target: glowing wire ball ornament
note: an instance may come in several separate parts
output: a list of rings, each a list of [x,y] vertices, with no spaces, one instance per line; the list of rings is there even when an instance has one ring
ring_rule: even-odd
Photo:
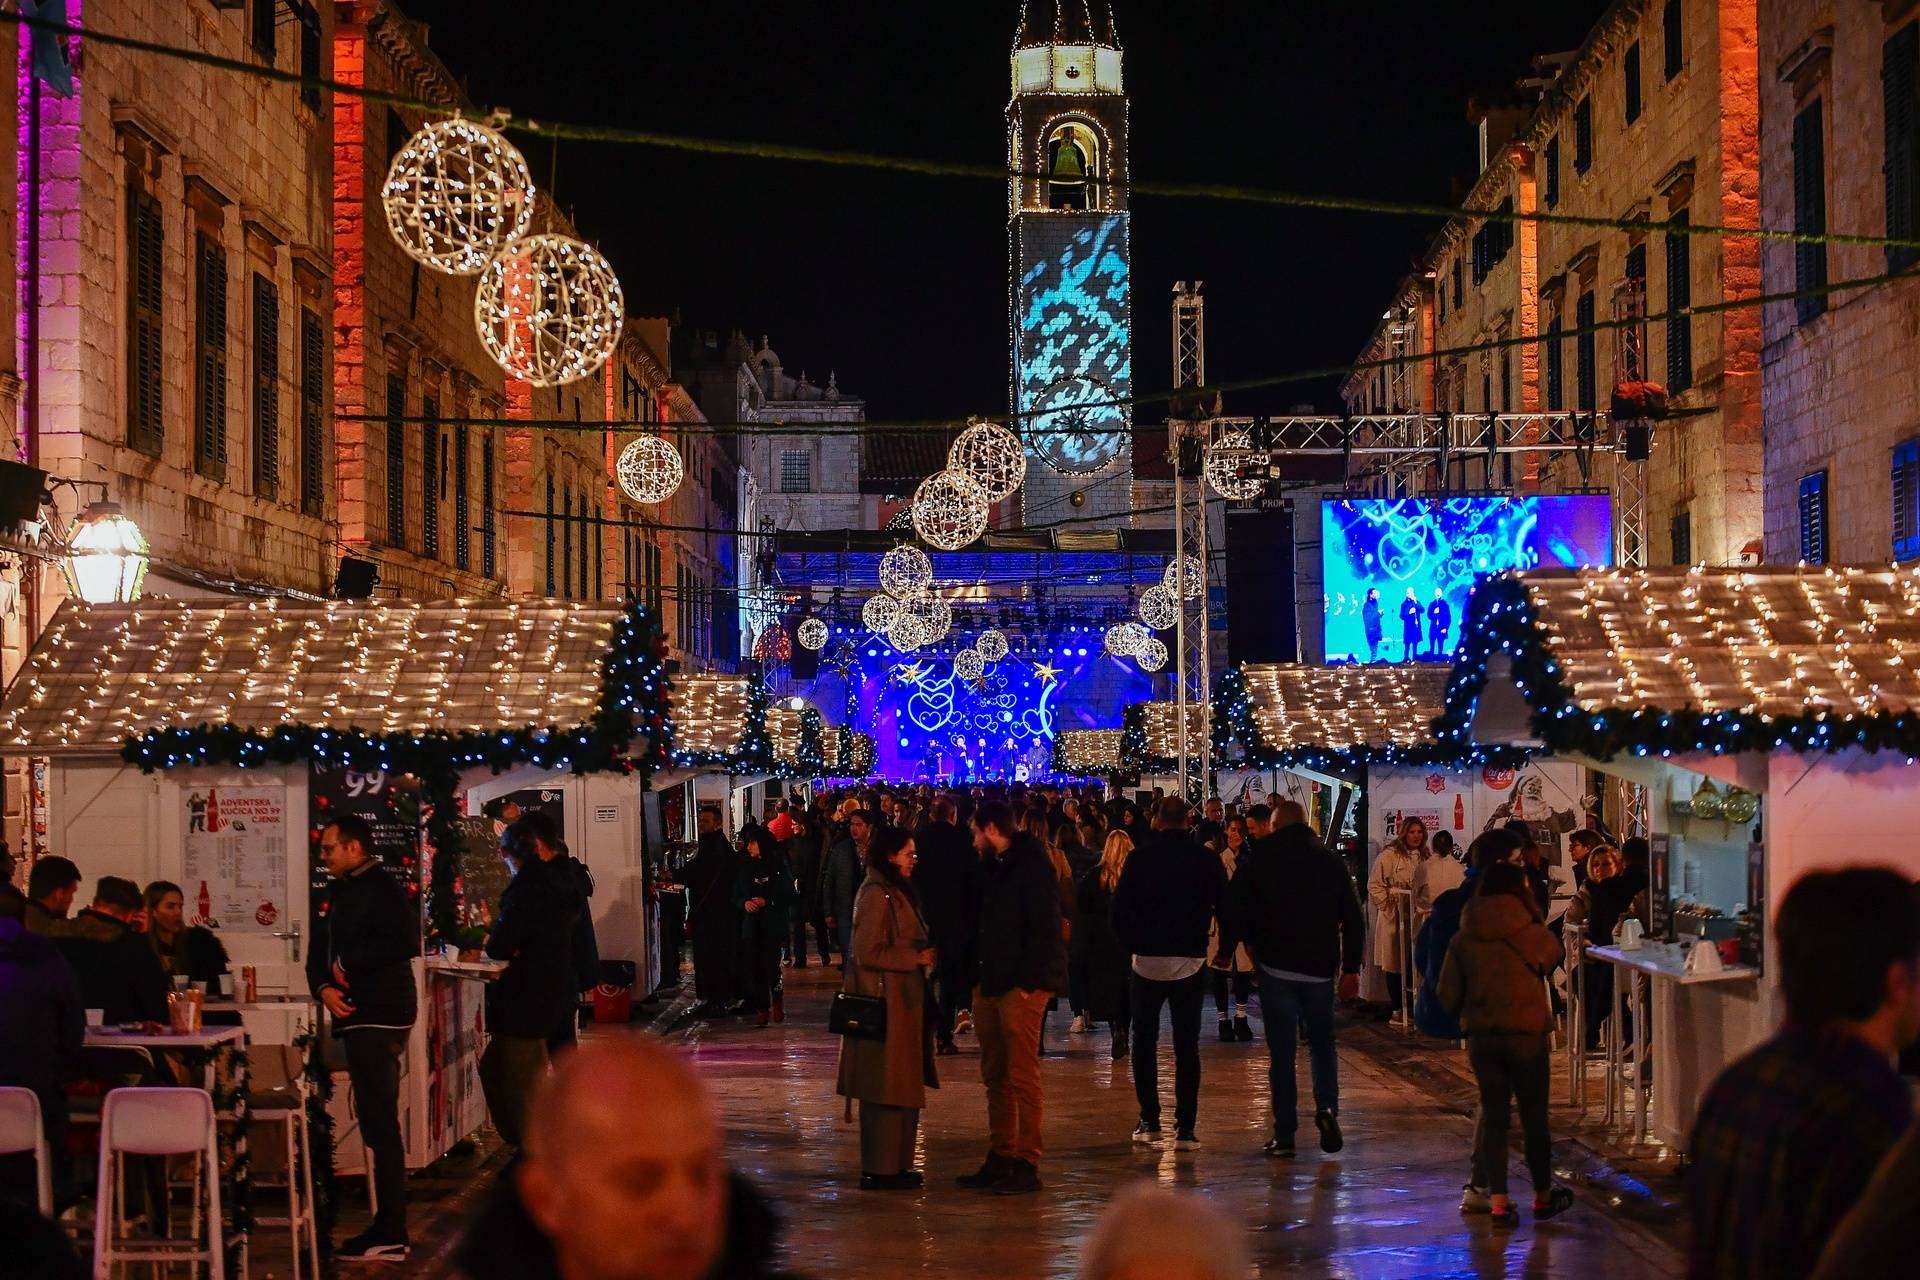
[[[982,632],[976,640],[974,646],[985,662],[992,663],[1005,659],[1009,651],[1008,640],[1002,632],[996,629],[989,629]]]
[[[616,462],[616,478],[623,492],[636,502],[654,504],[666,500],[679,488],[684,478],[684,467],[680,455],[671,443],[660,437],[648,435],[634,440],[623,449]]]
[[[1149,637],[1144,646],[1134,654],[1135,660],[1141,670],[1147,672],[1155,672],[1164,668],[1170,656],[1167,646],[1156,637]]]
[[[882,555],[878,572],[880,584],[887,593],[899,600],[911,599],[926,594],[930,588],[933,577],[933,566],[924,552],[909,544],[899,544]]]
[[[589,376],[603,365],[617,342],[624,320],[624,296],[617,276],[608,260],[592,247],[567,237],[545,233],[514,242],[483,269],[476,291],[474,310],[479,335],[490,356],[510,375],[540,388],[561,385]]]
[[[811,651],[820,651],[825,645],[828,638],[828,630],[826,624],[817,617],[808,617],[799,624],[795,632],[795,639],[804,648]]]
[[[901,604],[901,614],[912,617],[918,625],[923,644],[935,644],[946,638],[951,631],[952,621],[951,607],[945,601],[934,595],[927,595]]]
[[[1184,595],[1185,599],[1198,599],[1204,594],[1206,587],[1205,568],[1197,558],[1192,556],[1184,556],[1169,563],[1163,575],[1163,584],[1176,601]]]
[[[889,595],[882,594],[870,597],[863,604],[861,614],[863,624],[871,631],[878,633],[886,632],[899,611],[900,606],[898,601]]]
[[[1178,619],[1178,602],[1170,590],[1163,584],[1148,589],[1140,598],[1138,609],[1140,621],[1153,630],[1166,630],[1175,626]]]
[[[977,649],[965,649],[956,654],[953,663],[953,669],[956,676],[964,680],[978,680],[984,676],[986,660]]]
[[[1013,495],[1023,483],[1027,464],[1025,448],[1020,438],[1013,432],[995,422],[979,421],[971,424],[954,441],[949,451],[948,468],[971,478],[985,493],[989,502],[999,502]]]
[[[904,653],[915,651],[928,641],[919,619],[906,609],[900,609],[886,628],[886,636],[890,644],[897,650]]]
[[[442,120],[416,132],[394,156],[380,195],[391,233],[408,256],[433,269],[455,275],[477,275],[508,246],[528,232],[533,212],[534,185],[524,156],[498,132],[469,120]]]
[[[912,505],[912,520],[915,531],[921,539],[937,549],[956,552],[976,541],[987,529],[991,504],[985,490],[967,474],[948,468],[923,480],[916,490]]]
[[[1133,656],[1139,653],[1151,638],[1145,627],[1136,622],[1122,622],[1109,627],[1103,640],[1108,653],[1121,657]]]
[[[1206,458],[1206,478],[1211,487],[1221,496],[1230,500],[1243,501],[1258,497],[1264,487],[1257,476],[1243,474],[1243,469],[1254,460],[1250,433],[1244,430],[1226,430],[1216,443],[1209,448]]]

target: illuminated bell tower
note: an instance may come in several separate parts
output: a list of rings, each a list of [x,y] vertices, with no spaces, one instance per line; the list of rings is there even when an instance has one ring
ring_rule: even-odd
[[[1020,431],[1039,465],[1029,467],[1022,495],[1025,523],[1039,525],[1076,517],[1112,517],[1120,525],[1132,508],[1131,406],[1110,403],[1132,395],[1129,218],[1127,210],[1127,105],[1122,76],[1122,55],[1106,0],[1026,0],[1012,55],[1012,96],[1007,112],[1010,179],[1010,297],[1013,356],[1012,397]]]

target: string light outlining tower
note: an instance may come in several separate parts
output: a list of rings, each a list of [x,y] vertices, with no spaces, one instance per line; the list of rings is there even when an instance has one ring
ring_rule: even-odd
[[[542,233],[513,243],[481,271],[474,307],[477,331],[488,353],[507,373],[536,387],[552,387],[576,381],[597,371],[612,353],[624,321],[624,295],[616,273],[606,258],[590,246],[565,236]]]
[[[976,541],[987,530],[991,503],[985,490],[965,473],[949,468],[924,479],[916,490],[912,505],[912,524],[920,538],[937,549],[956,552]]]
[[[684,466],[678,451],[661,436],[646,435],[632,441],[623,449],[616,462],[616,478],[623,492],[637,503],[655,504],[664,501],[677,491],[684,479]]]
[[[475,275],[529,230],[533,209],[534,186],[524,155],[497,131],[470,121],[457,119],[434,122],[416,132],[394,156],[380,194],[391,234],[409,256],[429,268],[455,275]]]
[[[1019,489],[1024,480],[1027,465],[1025,448],[1018,435],[995,422],[975,420],[953,442],[948,455],[948,468],[971,478],[985,493],[989,502],[998,502],[1010,497]]]

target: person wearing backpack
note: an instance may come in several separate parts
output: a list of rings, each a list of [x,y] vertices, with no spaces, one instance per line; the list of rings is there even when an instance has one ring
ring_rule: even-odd
[[[1480,1104],[1475,1143],[1478,1154],[1476,1184],[1487,1189],[1493,1226],[1507,1229],[1519,1225],[1519,1210],[1507,1195],[1509,1098],[1517,1100],[1525,1139],[1525,1153],[1534,1188],[1533,1209],[1536,1221],[1551,1219],[1572,1207],[1572,1191],[1554,1182],[1548,1116],[1552,1011],[1542,978],[1562,959],[1561,946],[1544,924],[1524,869],[1504,863],[1488,867],[1479,878],[1476,893],[1463,907],[1458,933],[1447,950],[1438,988],[1440,1007],[1458,1018],[1466,1033],[1469,1058],[1479,1085]]]

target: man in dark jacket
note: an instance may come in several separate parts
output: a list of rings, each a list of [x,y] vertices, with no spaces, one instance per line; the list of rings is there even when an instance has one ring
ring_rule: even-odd
[[[701,1012],[718,1013],[742,994],[737,973],[741,919],[732,899],[739,855],[722,832],[720,810],[705,806],[698,813],[699,836],[695,854],[684,866],[680,877],[688,893],[687,932],[692,944],[695,984]]]
[[[82,877],[76,865],[64,857],[46,855],[32,865],[28,880],[25,923],[31,932],[45,936],[54,936],[71,926],[68,917],[74,903]]]
[[[583,862],[571,855],[556,832],[553,837],[558,843],[557,852],[548,860],[550,873],[571,882],[572,892],[580,898],[581,906],[572,924],[569,937],[571,962],[574,984],[574,998],[568,1001],[554,1032],[548,1042],[550,1055],[576,1046],[579,1020],[579,993],[589,991],[600,983],[600,960],[592,914],[593,877]]]
[[[1115,891],[1111,912],[1113,930],[1132,959],[1129,979],[1133,1077],[1141,1116],[1132,1138],[1139,1143],[1157,1142],[1161,1135],[1157,1043],[1162,1003],[1170,1006],[1175,1062],[1175,1150],[1193,1150],[1200,1146],[1195,1131],[1201,1070],[1198,1044],[1206,984],[1209,932],[1227,886],[1220,858],[1187,835],[1188,804],[1176,796],[1160,803],[1152,836],[1129,856]]]
[[[915,831],[914,842],[917,859],[913,881],[937,956],[933,997],[933,1023],[938,1053],[956,1053],[953,1037],[958,1010],[967,1007],[971,998],[973,957],[981,880],[981,857],[956,822],[955,805],[950,797],[943,795],[934,800],[929,821]]]
[[[1305,810],[1296,802],[1280,799],[1272,804],[1274,833],[1253,843],[1241,858],[1228,891],[1216,963],[1224,965],[1238,943],[1247,946],[1257,966],[1266,1037],[1271,1055],[1270,1081],[1275,1137],[1264,1148],[1270,1156],[1292,1157],[1297,1125],[1296,1030],[1305,1021],[1320,1145],[1328,1154],[1340,1150],[1345,1142],[1337,1121],[1339,1098],[1334,1033],[1335,973],[1341,998],[1356,996],[1365,929],[1354,885],[1341,860],[1322,845],[1306,823]]]
[[[880,820],[873,810],[862,808],[849,818],[847,837],[829,844],[821,879],[820,900],[830,929],[834,930],[842,951],[842,968],[846,967],[851,948],[853,906],[859,887],[864,880],[866,852],[873,830]]]
[[[469,1280],[775,1280],[780,1223],[772,1207],[743,1179],[725,1168],[718,1120],[702,1080],[686,1059],[645,1036],[592,1043],[558,1065],[530,1108],[523,1158],[503,1172],[494,1191],[469,1222],[453,1256],[458,1277]],[[646,1099],[646,1123],[634,1123],[633,1099]]]
[[[491,959],[506,961],[506,968],[487,991],[486,1006],[489,1040],[478,1067],[493,1123],[506,1144],[522,1145],[527,1098],[549,1064],[549,1041],[577,999],[571,931],[585,905],[577,879],[558,862],[559,836],[545,814],[526,814],[509,829],[507,857],[514,876],[500,896],[498,912],[484,950]]]
[[[1035,839],[1021,831],[1006,804],[990,800],[977,808],[972,823],[975,846],[985,859],[976,945],[977,984],[972,1004],[974,1027],[981,1046],[983,1079],[987,1090],[992,1149],[979,1170],[958,1180],[962,1186],[1015,1194],[1040,1190],[1038,1163],[1042,1153],[1042,1088],[1039,1059],[1041,1027],[1048,1001],[1066,988],[1066,959],[1060,886],[1047,855]]]
[[[320,833],[319,856],[332,878],[319,909],[306,965],[309,985],[331,1015],[333,1033],[343,1045],[363,1142],[372,1154],[378,1210],[371,1228],[336,1249],[336,1258],[404,1261],[408,1255],[405,1152],[398,1111],[402,1058],[418,1008],[412,961],[420,952],[420,916],[401,885],[371,856],[372,834],[364,819],[347,814],[327,824]]]
[[[782,850],[794,875],[798,897],[792,912],[791,965],[795,968],[807,967],[807,931],[810,925],[822,967],[831,961],[831,949],[825,914],[821,908],[819,894],[825,851],[822,832],[817,828],[814,816],[805,810],[795,807],[781,811],[789,833],[782,841]]]
[[[107,1025],[137,1021],[167,1021],[168,980],[151,946],[127,924],[144,905],[137,884],[119,877],[105,876],[99,881],[92,904],[60,929],[53,940],[76,974],[84,1008],[102,1008]]]
[[[71,1198],[70,1157],[67,1147],[68,1102],[60,1084],[76,1073],[84,1034],[84,1015],[76,979],[54,944],[27,931],[24,919],[25,900],[16,893],[0,894],[0,1085],[31,1089],[39,1099],[42,1122],[53,1164],[52,1175],[56,1204],[64,1204]],[[33,1203],[33,1195],[16,1196],[24,1203]],[[0,1187],[0,1196],[21,1188]]]

